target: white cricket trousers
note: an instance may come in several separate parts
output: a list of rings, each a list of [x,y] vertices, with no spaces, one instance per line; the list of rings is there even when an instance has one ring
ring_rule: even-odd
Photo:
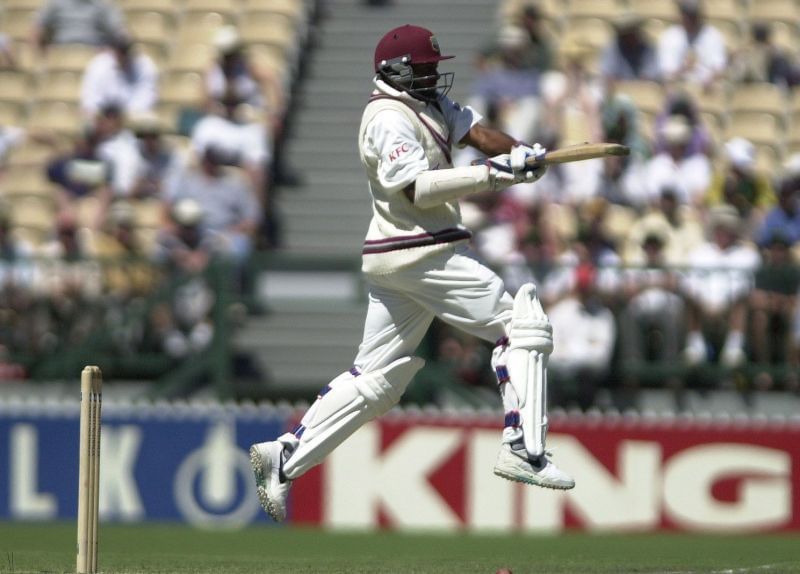
[[[369,291],[369,302],[363,336],[354,365],[364,374],[384,367],[400,357],[413,355],[435,317],[476,337],[494,343],[507,336],[514,299],[506,292],[503,282],[495,273],[472,256],[467,246],[462,244],[430,256],[412,265],[388,274],[366,274]]]

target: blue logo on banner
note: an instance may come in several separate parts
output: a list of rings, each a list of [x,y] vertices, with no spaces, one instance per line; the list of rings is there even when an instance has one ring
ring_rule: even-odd
[[[202,528],[239,528],[257,520],[266,520],[257,500],[247,452],[250,444],[274,438],[283,432],[287,425],[286,416],[273,410],[206,407],[198,409],[185,405],[181,408],[145,407],[118,409],[104,407],[101,446],[100,520],[129,522],[146,520],[183,521]],[[0,519],[37,520],[71,519],[76,516],[79,430],[78,408],[77,404],[36,412],[10,413],[8,408],[0,410]]]

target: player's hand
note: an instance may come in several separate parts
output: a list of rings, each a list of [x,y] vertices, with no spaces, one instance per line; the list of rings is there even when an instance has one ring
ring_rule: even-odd
[[[501,154],[487,159],[486,164],[489,169],[489,175],[492,191],[500,191],[517,182],[516,177],[510,163],[510,158],[509,154]]]
[[[528,162],[531,157],[536,161],[543,159],[547,150],[536,142],[532,147],[520,142],[513,146],[509,155],[509,163],[515,175],[515,183],[531,183],[536,181],[542,177],[546,170],[546,165],[530,166]]]

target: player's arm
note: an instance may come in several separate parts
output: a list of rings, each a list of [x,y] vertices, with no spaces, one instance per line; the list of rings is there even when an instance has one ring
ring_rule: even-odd
[[[474,147],[489,157],[484,164],[423,172],[417,178],[413,190],[405,190],[410,200],[417,206],[425,208],[483,191],[499,191],[516,183],[537,181],[547,169],[543,166],[534,169],[527,166],[526,160],[531,156],[542,157],[546,150],[537,144],[532,147],[517,141],[503,132],[475,122],[458,143]]]
[[[461,140],[460,143],[464,145],[468,145],[477,149],[487,156],[494,156],[499,154],[510,153],[512,149],[518,142],[513,138],[507,134],[499,130],[484,125],[480,123],[475,123],[467,132]]]

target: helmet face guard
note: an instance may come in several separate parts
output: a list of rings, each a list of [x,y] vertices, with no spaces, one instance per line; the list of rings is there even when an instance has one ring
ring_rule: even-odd
[[[452,72],[444,73],[435,72],[431,74],[422,72],[417,69],[423,65],[416,67],[412,64],[407,63],[409,56],[403,56],[387,63],[379,68],[377,72],[382,79],[398,90],[404,91],[418,99],[431,102],[436,101],[440,95],[445,96],[452,87],[454,75]]]
[[[375,51],[374,64],[376,73],[396,89],[407,92],[414,97],[424,101],[435,101],[441,95],[445,95],[452,87],[453,73],[439,74],[436,65],[439,61],[454,57],[442,55],[436,38],[430,30],[417,26],[405,25],[389,31],[379,42]]]

